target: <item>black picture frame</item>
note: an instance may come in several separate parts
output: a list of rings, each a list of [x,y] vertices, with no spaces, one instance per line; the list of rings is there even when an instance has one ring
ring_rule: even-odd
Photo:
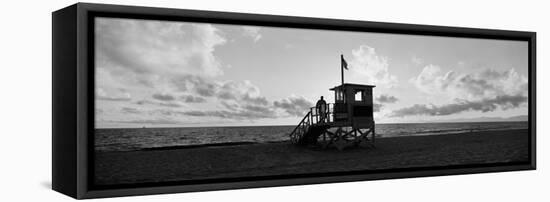
[[[53,93],[52,98],[52,189],[77,199],[106,197],[215,190],[311,184],[401,178],[495,172],[529,170],[536,169],[536,32],[512,31],[390,23],[298,17],[190,10],[177,9],[78,3],[52,13],[52,76]],[[491,164],[380,170],[367,172],[361,171],[341,173],[313,174],[305,174],[288,176],[256,177],[233,179],[202,180],[167,183],[149,183],[132,186],[97,186],[92,183],[93,171],[94,89],[94,57],[93,20],[96,16],[180,21],[298,28],[321,29],[440,36],[465,37],[487,39],[498,39],[528,41],[528,62],[529,86],[528,106],[529,112],[529,161],[516,163],[497,163]]]

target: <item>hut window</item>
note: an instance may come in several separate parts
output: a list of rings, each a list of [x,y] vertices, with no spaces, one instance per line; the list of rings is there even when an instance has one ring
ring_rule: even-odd
[[[363,100],[363,91],[361,90],[357,90],[355,93],[355,101],[357,101],[362,102]]]
[[[343,101],[344,99],[343,91],[339,90],[334,91],[336,92],[336,100],[339,101]]]

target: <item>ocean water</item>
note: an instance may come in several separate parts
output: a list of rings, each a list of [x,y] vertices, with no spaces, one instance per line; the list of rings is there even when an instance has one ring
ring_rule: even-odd
[[[138,128],[116,129],[95,129],[95,149],[98,151],[129,151],[147,148],[209,144],[218,143],[243,142],[273,142],[289,140],[289,135],[296,126],[247,126],[245,127],[201,127],[179,128]],[[377,137],[415,136],[460,133],[475,131],[508,130],[513,129],[528,129],[528,122],[477,122],[475,123],[417,123],[395,124],[376,124],[376,133]]]

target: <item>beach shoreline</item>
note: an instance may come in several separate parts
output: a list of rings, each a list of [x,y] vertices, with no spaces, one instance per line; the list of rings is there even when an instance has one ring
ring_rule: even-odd
[[[352,148],[341,151],[333,149],[324,150],[316,147],[311,148],[299,147],[288,142],[253,143],[249,142],[216,144],[197,146],[180,146],[151,148],[134,151],[96,151],[94,160],[95,184],[100,185],[107,185],[174,181],[242,177],[297,174],[332,172],[340,172],[364,170],[458,165],[528,161],[528,130],[523,128],[518,130],[505,130],[419,136],[386,137],[377,139],[375,148]]]
[[[95,129],[94,136],[94,150],[99,151],[127,151],[165,149],[178,149],[208,146],[220,146],[237,144],[268,143],[284,141],[289,141],[289,134],[297,126],[243,126],[241,127],[214,127],[172,128],[137,128]],[[476,122],[474,123],[410,123],[388,124],[376,124],[376,134],[377,138],[412,136],[435,135],[500,130],[528,129],[528,122]]]

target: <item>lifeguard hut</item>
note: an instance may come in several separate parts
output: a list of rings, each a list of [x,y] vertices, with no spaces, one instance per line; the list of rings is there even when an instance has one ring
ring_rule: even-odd
[[[371,85],[352,84],[343,82],[343,68],[347,69],[347,64],[341,55],[342,71],[342,84],[329,89],[334,92],[335,98],[334,103],[328,103],[323,112],[317,107],[311,107],[299,124],[295,128],[290,135],[292,143],[300,145],[319,145],[325,148],[333,146],[340,150],[346,147],[353,146],[374,146],[375,136],[375,124],[373,116],[373,100],[372,91],[375,86]]]

